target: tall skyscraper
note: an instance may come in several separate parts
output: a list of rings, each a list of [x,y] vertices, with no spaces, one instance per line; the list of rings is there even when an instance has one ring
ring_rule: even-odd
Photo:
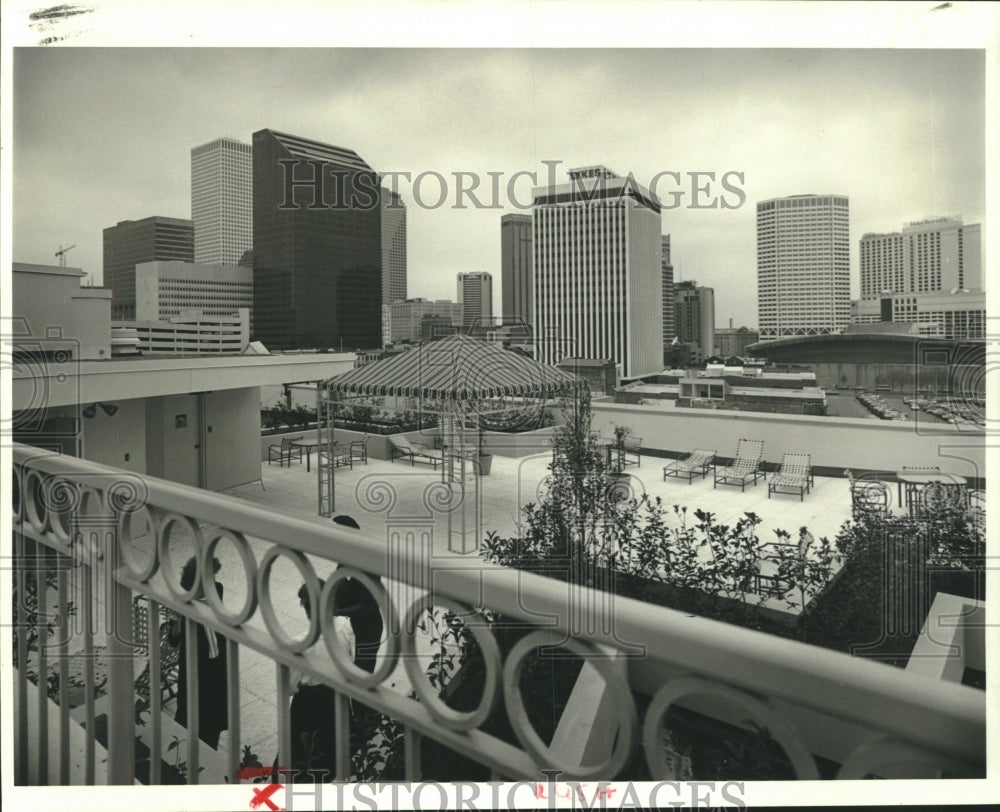
[[[381,342],[382,267],[382,209],[379,177],[354,151],[266,129],[253,133],[253,195],[254,337],[270,348],[377,348]]]
[[[509,214],[501,217],[501,267],[502,311],[501,315],[506,323],[518,320],[530,324],[532,317],[532,219],[531,215]]]
[[[714,354],[715,320],[714,289],[707,287],[698,287],[695,281],[686,280],[675,284],[675,322],[676,334],[681,342],[696,345],[693,361],[699,362]]]
[[[757,206],[758,305],[760,340],[765,341],[789,337],[837,333],[849,323],[851,309],[850,293],[849,205],[847,197],[836,195],[799,195],[760,202]]]
[[[191,150],[191,208],[194,227],[194,261],[199,263],[237,265],[245,252],[252,247],[252,146],[230,138],[220,138]]]
[[[118,320],[134,320],[136,311],[136,287],[135,268],[138,263],[174,260],[193,262],[193,225],[191,220],[154,216],[135,221],[122,221],[103,230],[103,274],[104,284],[112,289],[112,318]]]
[[[492,282],[492,275],[487,272],[458,273],[457,283],[458,303],[461,307],[463,327],[493,325]]]
[[[663,369],[663,351],[661,208],[658,200],[631,178],[621,178],[601,165],[568,171],[570,183],[535,189],[533,210],[534,290],[534,324],[539,360],[554,364],[567,357],[615,360],[626,377]]]
[[[405,206],[399,194],[382,188],[381,192],[382,212],[382,305],[405,300],[407,293],[407,247],[406,212]]]
[[[662,313],[663,323],[662,340],[664,348],[670,345],[677,334],[675,323],[675,301],[674,272],[671,260],[671,238],[669,234],[661,236],[661,263],[662,285]]]
[[[862,300],[879,299],[884,294],[904,293],[915,294],[956,290],[979,290],[982,286],[981,253],[981,224],[964,225],[960,219],[944,217],[928,219],[907,224],[900,233],[866,234],[860,240],[860,279]]]

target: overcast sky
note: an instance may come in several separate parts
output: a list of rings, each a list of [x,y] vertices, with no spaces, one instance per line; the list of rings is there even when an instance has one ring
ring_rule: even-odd
[[[600,163],[647,186],[660,171],[681,172],[681,186],[665,175],[657,188],[665,203],[678,190],[678,208],[663,211],[662,231],[672,236],[675,277],[715,287],[716,325],[756,326],[755,202],[773,197],[809,193],[843,193],[850,198],[852,293],[857,294],[858,240],[867,231],[895,231],[910,219],[953,214],[981,223],[985,207],[985,61],[982,51],[936,50],[476,49],[190,49],[18,48],[14,60],[13,259],[54,265],[58,246],[76,244],[67,261],[101,279],[103,229],[118,221],[157,215],[190,218],[190,149],[223,135],[249,142],[255,129],[270,128],[353,149],[379,172],[437,172],[449,178],[448,199],[440,209],[416,205],[411,182],[398,185],[408,208],[409,296],[455,299],[458,271],[492,272],[497,312],[500,298],[500,215],[517,211],[506,197],[506,183],[517,171],[547,172],[542,161],[560,161],[557,177],[563,182],[566,168]],[[455,209],[454,172],[502,172],[500,209]],[[688,206],[723,195],[730,205],[741,201],[718,182],[726,172],[746,197],[739,209],[693,209]],[[697,202],[691,194],[690,172],[715,172],[716,180]],[[419,189],[426,204],[439,196],[440,185],[430,177]],[[525,201],[532,182],[521,177],[514,190]]]

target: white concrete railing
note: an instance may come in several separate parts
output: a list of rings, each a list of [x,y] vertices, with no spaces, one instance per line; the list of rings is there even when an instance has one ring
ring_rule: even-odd
[[[102,638],[85,625],[84,648],[106,645],[109,666],[109,784],[134,781],[133,649],[115,629],[131,629],[132,593],[140,593],[165,606],[186,617],[190,641],[197,622],[219,633],[229,653],[229,774],[235,773],[240,743],[239,651],[260,651],[276,663],[279,761],[289,763],[289,668],[304,671],[334,688],[337,698],[337,779],[350,777],[346,701],[354,698],[404,724],[406,778],[420,779],[420,740],[428,737],[488,767],[494,777],[543,781],[541,769],[561,769],[566,777],[615,779],[641,740],[653,779],[672,779],[671,758],[662,745],[662,717],[675,702],[695,708],[733,707],[736,720],[750,719],[767,728],[784,749],[799,779],[818,778],[816,755],[841,762],[839,777],[892,776],[899,763],[930,775],[981,776],[985,769],[985,695],[976,689],[933,681],[898,669],[752,631],[468,559],[432,557],[427,516],[397,515],[391,483],[376,483],[362,495],[368,509],[385,514],[385,536],[320,525],[208,492],[15,444],[12,515],[16,555],[22,563],[34,548],[36,573],[55,568],[60,598],[65,595],[67,565],[108,571],[104,601],[112,625]],[[607,682],[619,728],[611,752],[598,762],[580,764],[542,743],[526,713],[520,687],[525,655],[562,637],[567,650],[585,658]],[[482,700],[476,710],[461,714],[445,706],[428,684],[416,659],[414,620],[429,590],[435,605],[464,613],[481,606],[539,627],[517,644],[502,663],[489,628],[470,625],[487,661]],[[320,593],[313,561],[338,562],[346,574],[379,573],[388,588],[376,590],[390,632],[374,675],[355,668],[333,643],[332,576]],[[247,593],[238,611],[195,600],[176,583],[176,538],[179,527],[196,540],[201,558],[209,561],[220,544],[231,544],[242,563]],[[279,559],[296,566],[319,609],[303,638],[290,639],[272,602],[271,571]],[[49,750],[68,764],[69,736],[49,747],[47,703],[39,703],[37,730],[29,729],[28,692],[23,670],[14,689],[18,708],[15,747],[20,756],[15,780],[26,782],[28,754],[47,762]],[[507,743],[479,729],[501,697],[519,745]],[[199,749],[196,709],[190,710],[187,741],[188,782],[198,782]],[[385,684],[401,658],[422,701],[416,702]],[[159,756],[159,663],[151,647],[154,763]],[[423,495],[428,512],[449,507],[452,496],[446,483],[434,482]],[[634,695],[653,698],[643,720],[638,719]],[[627,668],[613,667],[602,647],[617,649]],[[94,781],[92,735],[87,747],[87,781]],[[86,703],[91,722],[95,687],[88,674]],[[19,663],[27,662],[24,634],[18,637]],[[193,657],[191,685],[197,683],[197,657]],[[40,651],[40,671],[51,668]],[[146,532],[156,542],[143,550]],[[68,765],[59,780],[69,784]]]

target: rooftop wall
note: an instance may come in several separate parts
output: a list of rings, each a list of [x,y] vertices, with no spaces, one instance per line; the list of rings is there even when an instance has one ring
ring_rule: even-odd
[[[985,477],[985,443],[983,434],[956,430],[945,425],[941,431],[866,419],[777,415],[717,410],[658,408],[595,401],[592,405],[594,430],[610,438],[615,425],[629,426],[634,436],[641,437],[643,448],[683,455],[698,447],[715,449],[721,457],[733,457],[740,438],[764,440],[764,461],[778,463],[785,452],[810,453],[813,466],[837,469],[896,471],[906,465],[938,465],[943,472],[968,477]]]

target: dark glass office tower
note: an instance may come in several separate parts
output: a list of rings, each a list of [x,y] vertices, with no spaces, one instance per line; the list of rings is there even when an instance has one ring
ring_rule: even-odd
[[[136,221],[124,221],[103,230],[103,282],[112,289],[112,318],[120,320],[135,320],[136,294],[135,271],[136,265],[144,262],[178,260],[186,262],[194,262],[194,233],[192,220],[155,216]]]
[[[254,337],[270,349],[317,348],[355,349],[381,346],[382,260],[380,188],[378,174],[353,151],[267,129],[253,134],[253,197]]]

